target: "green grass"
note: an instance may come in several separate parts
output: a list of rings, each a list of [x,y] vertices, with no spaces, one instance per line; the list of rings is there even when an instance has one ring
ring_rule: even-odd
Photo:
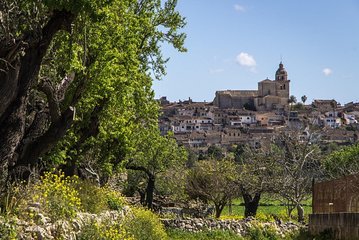
[[[283,220],[289,220],[287,214],[287,210],[286,206],[282,206],[280,200],[272,200],[264,197],[261,201],[257,211],[257,217],[265,221],[267,217],[273,215],[277,216]],[[243,204],[242,199],[239,198],[232,201],[232,213],[230,214],[228,205],[222,210],[222,218],[230,218],[232,217],[237,219],[239,218],[243,218],[244,214],[244,208]],[[306,216],[312,212],[311,199],[304,202],[305,206],[303,206],[304,212]],[[295,208],[292,213],[293,220],[296,220],[297,212]]]
[[[195,232],[189,232],[181,230],[175,229],[168,229],[167,232],[169,239],[174,240],[244,240],[244,238],[232,232],[228,231],[223,231],[219,230],[213,231],[205,231],[199,232],[193,233]]]
[[[287,211],[285,206],[259,206],[258,209],[257,214],[272,215],[282,216],[287,214],[286,211]],[[228,206],[225,207],[222,213],[223,216],[228,216],[232,215],[237,216],[244,216],[244,206],[234,205],[232,205],[232,214],[229,213],[229,209]],[[310,214],[312,210],[312,207],[310,206],[304,206],[305,215],[306,214]],[[296,215],[296,210],[294,210],[292,215]]]

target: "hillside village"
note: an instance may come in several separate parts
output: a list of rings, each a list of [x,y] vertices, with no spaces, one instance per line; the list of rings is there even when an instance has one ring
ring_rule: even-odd
[[[209,146],[214,145],[226,147],[247,143],[255,147],[270,141],[273,135],[281,131],[293,130],[300,131],[300,137],[304,139],[311,133],[316,133],[316,138],[321,144],[336,143],[342,145],[350,144],[358,141],[359,123],[359,103],[349,103],[342,105],[334,100],[315,100],[310,104],[305,104],[306,98],[302,98],[302,102],[295,103],[290,101],[289,83],[288,75],[281,61],[274,80],[266,79],[258,83],[258,90],[235,90],[217,91],[213,102],[195,102],[190,98],[184,101],[169,102],[165,96],[159,99],[162,109],[162,113],[158,123],[162,134],[172,131],[178,142],[183,145],[199,151],[205,151]]]

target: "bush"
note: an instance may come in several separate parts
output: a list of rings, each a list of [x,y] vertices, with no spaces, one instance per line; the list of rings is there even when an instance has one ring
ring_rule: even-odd
[[[266,214],[261,212],[258,212],[255,217],[258,220],[262,222],[275,222],[274,216],[270,214]]]
[[[122,197],[120,193],[107,187],[99,187],[90,182],[86,181],[79,181],[76,187],[79,194],[83,208],[84,211],[97,214],[106,210],[120,210],[126,203],[125,197]]]
[[[5,214],[7,216],[16,215],[20,213],[21,211],[20,207],[23,201],[29,194],[28,187],[25,183],[26,182],[16,182],[12,183],[8,183],[5,191],[4,194],[1,194],[0,204],[1,208],[0,207],[1,212]]]
[[[81,201],[78,193],[74,186],[76,185],[78,180],[76,176],[72,177],[65,177],[63,172],[56,174],[49,172],[47,172],[40,180],[38,183],[33,186],[33,192],[30,200],[34,203],[35,202],[39,203],[42,211],[50,217],[54,221],[61,219],[70,219],[75,217],[76,213],[81,210]]]
[[[252,226],[249,229],[246,239],[253,240],[276,240],[283,239],[277,232],[275,228],[271,226],[262,227],[264,226],[260,223],[252,222]]]
[[[120,193],[116,191],[106,187],[104,190],[105,194],[104,195],[104,199],[106,200],[107,206],[109,209],[110,210],[118,210],[122,209],[125,204],[126,204],[126,200]]]
[[[16,222],[12,219],[0,217],[0,239],[16,240],[18,236],[17,235]]]
[[[128,215],[123,225],[128,237],[133,237],[137,240],[156,240],[169,239],[162,224],[159,219],[155,214],[150,211],[139,208],[134,208],[132,217]]]
[[[167,231],[170,239],[173,240],[244,240],[244,238],[230,231],[218,230],[209,231],[195,232],[190,232],[182,230],[176,229],[170,229]]]
[[[130,236],[126,236],[128,235],[123,227],[118,223],[102,223],[92,222],[92,223],[84,227],[81,231],[77,236],[77,240],[133,240],[135,239]]]
[[[81,232],[77,235],[77,239],[82,240],[96,239],[103,240],[120,240],[124,239],[129,240],[131,239],[136,240],[156,240],[169,239],[159,219],[155,214],[148,210],[140,209],[133,209],[131,214],[127,215],[123,221],[117,222],[111,222],[105,221],[102,223],[97,222],[93,222],[87,226],[84,227]]]

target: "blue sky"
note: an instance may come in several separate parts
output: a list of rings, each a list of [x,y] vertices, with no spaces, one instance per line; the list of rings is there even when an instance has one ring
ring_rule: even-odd
[[[188,49],[188,53],[179,53],[168,46],[163,46],[164,55],[171,58],[167,65],[167,74],[162,81],[155,81],[153,87],[157,97],[165,96],[172,101],[184,100],[190,97],[196,101],[212,101],[216,90],[234,89],[253,90],[257,89],[257,82],[267,78],[273,79],[279,63],[282,60],[291,81],[291,94],[296,96],[298,100],[305,94],[308,98],[307,103],[315,99],[335,99],[343,104],[350,101],[359,102],[359,0],[303,0],[299,1],[279,0],[178,0],[178,10],[186,19],[187,25],[183,31],[188,35],[185,45]]]

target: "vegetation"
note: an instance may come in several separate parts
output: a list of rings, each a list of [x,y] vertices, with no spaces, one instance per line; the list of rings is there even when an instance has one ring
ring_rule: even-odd
[[[244,240],[244,238],[230,231],[219,231],[221,230],[213,231],[204,231],[195,233],[183,231],[182,230],[170,229],[168,232],[169,238],[173,240],[180,240],[184,239],[189,240],[237,240]]]
[[[238,198],[243,198],[244,209],[235,208],[234,214],[246,217],[254,216],[265,221],[271,221],[278,216],[262,211],[260,202],[264,195],[282,202],[287,208],[287,218],[291,219],[292,211],[296,211],[300,222],[305,221],[303,205],[310,197],[310,188],[313,179],[334,178],[359,172],[359,144],[340,149],[328,145],[322,152],[311,135],[303,139],[298,132],[285,133],[273,138],[270,144],[256,148],[245,145],[232,146],[230,150],[214,145],[209,147],[207,152],[197,153],[178,146],[172,134],[162,136],[158,129],[159,106],[151,88],[153,78],[161,79],[165,73],[166,58],[161,53],[161,44],[169,44],[181,52],[187,50],[183,47],[185,35],[179,31],[185,26],[185,20],[176,10],[177,0],[115,0],[109,1],[95,0],[62,1],[48,0],[3,0],[0,4],[0,171],[0,238],[17,239],[19,230],[15,219],[36,225],[47,221],[54,223],[73,219],[81,212],[99,214],[105,211],[120,211],[127,204],[120,190],[125,187],[127,195],[133,196],[139,193],[144,208],[133,208],[124,221],[108,223],[94,221],[77,234],[79,239],[169,239],[157,216],[153,212],[155,194],[185,201],[191,199],[200,200],[207,205],[214,205],[216,219]],[[243,239],[233,233],[224,231],[209,231],[191,234],[169,229],[169,237],[175,239]],[[245,239],[279,239],[274,230],[255,224]],[[126,184],[116,178],[114,186],[109,183],[115,174],[125,175]],[[304,94],[296,107],[301,110],[307,99]],[[288,101],[291,106],[298,101],[291,95]],[[333,111],[337,107],[333,100]],[[248,110],[254,106],[245,106]]]
[[[162,42],[167,42],[179,50],[184,52],[183,43],[185,35],[177,31],[184,26],[184,20],[175,9],[176,1],[170,0],[163,4],[160,0],[152,1],[119,1],[85,0],[73,2],[66,1],[18,0],[6,0],[1,3],[1,15],[6,21],[1,29],[0,50],[0,78],[5,80],[1,82],[0,135],[0,150],[2,185],[16,172],[23,171],[25,166],[62,164],[66,174],[71,175],[90,167],[98,173],[101,181],[105,181],[118,164],[124,160],[130,146],[131,134],[145,125],[153,125],[157,123],[157,104],[154,100],[151,88],[151,75],[160,78],[165,73],[164,68],[165,60],[161,53],[160,46]]]
[[[213,160],[202,161],[198,162],[194,168],[190,170],[187,181],[186,190],[187,194],[193,199],[199,199],[207,203],[213,203],[215,207],[215,214],[216,218],[219,218],[223,209],[230,200],[231,199],[238,195],[238,188],[236,167],[233,161],[224,159],[219,161]]]
[[[185,164],[187,158],[185,149],[178,147],[175,139],[170,136],[161,136],[158,131],[150,129],[146,131],[138,131],[139,134],[136,137],[134,151],[129,156],[129,158],[125,167],[130,170],[139,171],[146,175],[146,185],[145,191],[138,189],[141,193],[142,191],[144,200],[140,201],[149,208],[152,208],[153,196],[156,180],[159,174],[167,170],[173,166],[180,166]],[[141,181],[140,177],[137,181]]]
[[[297,208],[298,214],[298,221],[300,222],[304,221],[304,211],[301,204],[311,195],[312,179],[322,176],[320,160],[320,151],[318,146],[312,142],[311,136],[306,140],[302,142],[299,142],[298,135],[286,134],[282,134],[278,140],[280,145],[283,150],[282,155],[279,156],[278,163],[281,167],[278,175],[280,184],[277,185],[275,190],[277,194],[287,201],[288,205],[288,213],[289,217],[293,208]]]
[[[254,149],[247,146],[243,148],[243,152],[240,157],[239,164],[240,188],[245,207],[244,217],[252,216],[256,216],[257,210],[262,193],[267,192],[273,192],[274,187],[278,184],[276,175],[277,175],[279,169],[279,165],[277,163],[278,159],[277,158],[280,153],[278,148],[274,145],[271,145],[269,149]]]
[[[327,156],[324,162],[324,166],[328,177],[332,178],[336,178],[348,175],[355,174],[359,172],[359,144],[356,144],[351,146],[345,147],[343,148],[333,152]]]

